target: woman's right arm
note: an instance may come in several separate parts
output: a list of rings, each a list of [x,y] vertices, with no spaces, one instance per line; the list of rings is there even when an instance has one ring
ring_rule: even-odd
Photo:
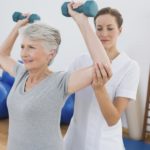
[[[69,3],[68,6],[69,13],[75,21],[77,24],[80,30],[86,44],[94,64],[96,63],[100,65],[102,64],[106,66],[109,68],[107,74],[108,78],[110,78],[112,74],[110,61],[103,46],[101,42],[98,38],[96,34],[92,29],[87,17],[84,14],[75,12],[73,9],[76,4],[77,3]],[[72,73],[71,72],[70,78],[68,84],[68,92],[73,93],[71,92],[76,92],[76,91],[81,89],[91,84],[92,82],[92,74],[93,70],[92,66],[87,68],[81,69]]]
[[[10,57],[12,49],[17,37],[18,37],[19,28],[23,26],[28,23],[28,19],[27,18],[19,21],[18,21],[14,28],[13,28],[11,32],[8,36],[4,42],[0,47],[0,67],[4,70],[6,71],[13,76],[15,76],[15,74],[13,70],[14,66],[16,65],[16,61],[14,60]]]
[[[98,38],[98,37],[94,31],[93,30],[89,22],[87,17],[82,13],[75,12],[73,9],[74,8],[76,8],[77,3],[76,3],[73,2],[68,4],[68,9],[69,13],[72,17],[78,26],[80,30],[86,44],[90,54],[93,61],[93,63],[100,63],[98,64],[104,63],[102,64],[106,65],[111,68],[110,60],[109,59],[107,55],[106,51],[103,46],[101,42]]]

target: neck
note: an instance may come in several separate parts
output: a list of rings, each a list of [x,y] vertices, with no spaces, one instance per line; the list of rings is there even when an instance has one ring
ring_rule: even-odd
[[[28,79],[31,83],[35,83],[38,82],[38,81],[43,79],[47,76],[53,72],[51,71],[47,68],[41,68],[43,69],[38,70],[40,69],[36,70],[31,70],[27,72],[29,72],[29,76]]]
[[[119,51],[115,48],[110,48],[112,49],[106,49],[106,52],[108,56],[111,61],[119,55]]]

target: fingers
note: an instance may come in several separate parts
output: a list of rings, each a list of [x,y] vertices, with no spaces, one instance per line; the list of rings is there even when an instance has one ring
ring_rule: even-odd
[[[95,71],[97,79],[100,80],[102,79],[102,73],[98,64],[96,62],[95,67]]]
[[[104,65],[104,68],[107,74],[107,77],[110,79],[112,77],[112,73],[111,69],[108,65]]]
[[[94,90],[98,89],[99,85],[99,82],[97,76],[97,70],[96,72],[97,68],[97,67],[96,63],[93,67],[93,72],[92,76],[93,78],[92,82],[92,86]]]
[[[101,74],[101,76],[103,80],[107,80],[111,78],[112,74],[112,72],[109,66],[108,68],[108,65],[98,64],[97,64]]]
[[[22,16],[28,17],[32,14],[29,13],[22,13]]]
[[[17,25],[19,26],[17,27],[21,27],[25,25],[30,21],[28,20],[30,19],[26,18],[22,20],[18,20]]]
[[[76,2],[72,2],[73,4],[72,3],[72,8],[75,9],[82,5],[83,3],[83,1],[81,0]]]
[[[96,86],[100,85],[98,86],[104,86],[107,81],[111,78],[112,74],[111,69],[106,65],[96,63],[94,66],[93,77],[93,84],[97,85],[96,84],[98,85]]]
[[[98,82],[98,80],[96,70],[96,66],[95,64],[93,71],[93,82]]]
[[[23,26],[24,26],[29,23],[29,18],[31,14],[27,13],[21,13],[23,14],[21,15],[26,17],[23,19],[18,20],[16,26],[19,28]]]
[[[71,2],[69,3],[68,4],[68,11],[71,16],[72,16],[74,11],[73,10],[73,3],[75,2]]]
[[[68,11],[71,16],[74,17],[79,13],[73,10],[76,9],[84,3],[80,1],[76,2],[72,1],[73,2],[69,2],[68,5]]]
[[[97,64],[97,66],[99,70],[98,71],[100,72],[102,80],[105,82],[107,82],[108,79],[106,70],[105,69],[103,64]]]

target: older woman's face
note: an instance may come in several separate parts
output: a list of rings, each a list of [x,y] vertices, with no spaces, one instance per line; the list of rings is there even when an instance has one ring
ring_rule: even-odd
[[[49,60],[49,56],[45,49],[44,48],[42,44],[42,41],[33,41],[28,38],[24,37],[21,45],[21,57],[24,63],[27,70],[38,69],[42,67],[46,67],[48,64]]]
[[[108,50],[114,47],[116,47],[118,36],[120,35],[121,29],[122,28],[119,28],[117,23],[115,17],[110,15],[111,14],[105,14],[103,15],[99,15],[101,16],[97,17],[96,22],[96,31],[97,35],[101,41],[102,43],[105,48],[106,49]]]

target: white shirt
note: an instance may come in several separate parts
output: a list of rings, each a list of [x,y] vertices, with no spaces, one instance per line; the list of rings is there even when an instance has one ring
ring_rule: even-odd
[[[74,114],[69,126],[68,130],[64,138],[65,146],[66,150],[124,150],[124,147],[122,137],[122,128],[121,119],[113,126],[108,126],[103,116],[98,103],[96,99],[95,95],[91,86],[81,90],[75,94],[75,99]],[[120,53],[112,62],[112,69],[113,75],[106,85],[107,91],[112,101],[116,97],[125,97],[131,99],[136,99],[136,94],[139,81],[139,68],[136,62],[130,58],[124,53]],[[88,54],[84,54],[74,61],[70,70],[74,70],[92,65],[92,60]]]

